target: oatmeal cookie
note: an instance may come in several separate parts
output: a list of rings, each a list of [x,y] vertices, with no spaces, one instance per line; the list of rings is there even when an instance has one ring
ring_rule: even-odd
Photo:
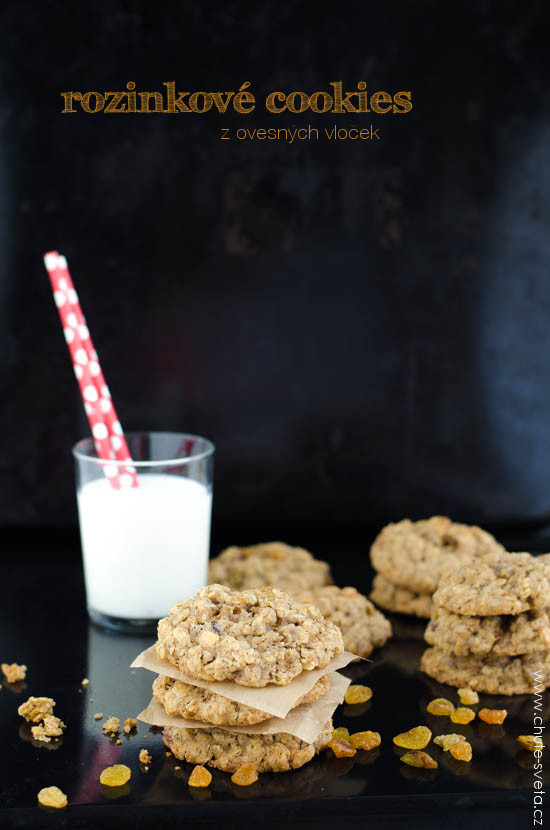
[[[419,594],[405,588],[399,587],[390,582],[382,574],[378,574],[374,577],[370,599],[377,605],[391,612],[407,614],[429,619],[432,606],[431,596],[427,594]]]
[[[231,546],[223,551],[209,563],[209,582],[225,585],[235,590],[252,589],[267,586],[292,591],[306,590],[333,583],[328,562],[316,559],[308,551],[298,547],[293,547],[281,542],[270,542],[245,547]]]
[[[203,688],[198,687],[161,675],[153,682],[153,696],[160,702],[167,713],[219,726],[240,726],[256,724],[272,717],[270,714],[237,702]],[[326,693],[330,685],[329,675],[325,675],[314,685],[312,689],[298,700],[295,706],[315,701]]]
[[[258,772],[283,772],[301,767],[312,759],[316,753],[328,745],[332,737],[332,721],[330,720],[314,743],[306,743],[295,737],[285,733],[271,735],[232,733],[220,728],[202,729],[173,728],[169,726],[163,730],[163,739],[165,744],[177,759],[194,764],[204,764],[232,773],[245,763],[252,763]]]
[[[438,588],[433,598],[435,604],[457,614],[480,616],[505,615],[516,615],[530,610],[543,609],[549,605],[550,591],[550,564],[537,562],[536,558],[527,553],[492,553],[480,558],[468,557],[455,566],[447,567],[443,570]]]
[[[369,656],[374,649],[385,644],[392,634],[391,624],[374,606],[370,601],[353,587],[339,588],[335,586],[326,586],[316,589],[294,594],[300,601],[315,604],[321,611],[324,618],[330,620],[341,630],[346,650],[363,657]]]
[[[476,656],[460,657],[446,653],[438,648],[429,648],[424,653],[421,660],[421,670],[439,682],[458,687],[466,686],[477,691],[490,694],[509,695],[533,693],[534,683],[534,672],[540,672],[540,685],[544,688],[550,685],[550,650],[516,657]]]
[[[325,667],[333,658],[344,651],[342,635],[337,626],[325,619],[315,606],[300,603],[281,590],[266,588],[236,592],[215,583],[200,589],[194,598],[175,603],[168,617],[159,621],[156,651],[160,659],[167,659],[185,673],[195,678],[210,681],[231,680],[241,685],[259,687],[272,683],[286,685],[303,671]]]
[[[517,615],[495,615],[486,617],[456,614],[440,606],[434,606],[432,613],[432,617],[426,629],[425,638],[428,643],[446,652],[461,656],[473,654],[490,654],[496,656],[513,656],[548,650],[550,646],[550,618],[546,610],[524,612]]]
[[[414,522],[408,519],[390,524],[383,528],[371,547],[371,560],[374,568],[394,584],[420,594],[431,594],[437,587],[442,567],[449,561],[469,554],[478,555],[497,550],[504,553],[504,549],[490,534],[478,527],[458,524],[443,516],[435,516],[428,519]]]

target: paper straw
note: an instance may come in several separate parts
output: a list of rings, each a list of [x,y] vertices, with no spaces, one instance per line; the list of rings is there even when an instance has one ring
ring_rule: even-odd
[[[66,259],[55,251],[50,251],[44,255],[44,262],[49,275],[55,301],[81,393],[99,458],[106,462],[115,460],[129,463],[123,465],[107,464],[103,465],[104,473],[115,488],[119,489],[121,485],[139,486],[137,476],[111,397],[75,290],[70,275]]]

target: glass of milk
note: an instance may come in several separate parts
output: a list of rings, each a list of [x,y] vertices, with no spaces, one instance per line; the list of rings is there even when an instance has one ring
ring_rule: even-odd
[[[106,462],[98,458],[92,437],[78,442],[73,449],[76,464],[77,498],[88,612],[93,621],[105,627],[127,632],[154,631],[157,620],[168,613],[172,605],[180,599],[192,596],[206,583],[210,536],[214,446],[210,441],[195,435],[163,432],[125,433],[139,486],[115,489],[102,471]],[[110,462],[118,465],[122,472],[124,462]]]

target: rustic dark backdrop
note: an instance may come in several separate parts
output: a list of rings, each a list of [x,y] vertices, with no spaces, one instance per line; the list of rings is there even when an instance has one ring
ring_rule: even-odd
[[[0,339],[2,406],[0,416],[0,525],[6,533],[74,530],[76,519],[70,446],[88,431],[40,255],[52,247],[66,253],[124,428],[176,429],[202,433],[216,442],[215,527],[223,537],[253,541],[259,533],[299,539],[302,529],[368,535],[388,520],[443,512],[545,547],[550,511],[550,113],[547,5],[543,2],[342,2],[329,14],[301,0],[215,3],[84,0],[78,3],[7,0],[0,10]],[[138,90],[157,90],[172,79],[180,90],[235,90],[247,80],[260,103],[252,115],[62,115],[61,90],[119,90],[132,80]],[[405,115],[273,116],[262,105],[270,90],[328,90],[335,79],[351,89],[362,79],[374,90],[412,90],[413,111]],[[382,140],[298,142],[220,141],[222,126],[270,127],[301,123],[348,126],[359,121],[379,127]]]

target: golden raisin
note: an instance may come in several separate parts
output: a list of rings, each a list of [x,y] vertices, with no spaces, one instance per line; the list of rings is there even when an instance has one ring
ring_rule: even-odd
[[[59,809],[66,807],[68,802],[67,797],[57,786],[51,786],[40,790],[37,797],[40,804],[47,807]]]
[[[418,750],[425,748],[431,739],[432,734],[430,729],[425,726],[417,726],[407,732],[398,734],[393,738],[393,742],[400,747],[409,749]]]
[[[348,729],[344,727],[341,727],[333,729],[332,734],[332,739],[335,740],[343,739],[344,740],[349,740],[350,735]]]
[[[454,704],[449,700],[445,698],[436,698],[429,702],[426,708],[428,713],[438,716],[449,716],[455,709]]]
[[[368,731],[353,733],[349,739],[351,746],[356,749],[361,749],[369,751],[381,745],[381,737],[378,732]]]
[[[458,695],[461,703],[467,706],[479,703],[479,696],[477,692],[467,687],[462,688],[458,689]]]
[[[337,758],[351,757],[356,754],[356,750],[349,741],[342,739],[337,739],[331,741],[328,745],[332,750],[334,754]]]
[[[524,735],[520,735],[517,739],[518,743],[524,748],[532,752],[543,749],[543,742],[541,736]]]
[[[100,773],[100,782],[102,785],[115,787],[123,785],[128,782],[131,776],[131,771],[129,767],[122,764],[117,764],[106,768]]]
[[[232,782],[240,786],[248,786],[254,783],[258,780],[258,773],[256,767],[250,763],[245,763],[237,769],[235,773],[231,777]]]
[[[472,759],[472,746],[465,740],[453,742],[449,748],[450,755],[457,760],[468,762]]]
[[[208,787],[212,780],[212,775],[203,765],[196,765],[192,771],[187,784],[192,787]]]
[[[472,709],[464,707],[457,707],[455,711],[451,713],[450,718],[453,723],[465,725],[471,722],[475,717],[475,713]]]
[[[452,745],[458,742],[465,741],[465,739],[463,735],[455,733],[451,733],[447,734],[444,734],[434,737],[434,743],[439,746],[443,748],[444,751],[448,751]]]
[[[421,751],[416,750],[405,753],[400,759],[401,761],[410,766],[428,769],[434,769],[438,767],[438,763],[428,754]]]
[[[361,685],[350,685],[346,691],[344,699],[347,704],[355,704],[364,703],[370,700],[373,695],[372,689],[370,687]]]
[[[478,713],[479,718],[484,722],[490,724],[502,724],[507,716],[507,710],[503,709],[502,710],[494,709],[482,708]]]

